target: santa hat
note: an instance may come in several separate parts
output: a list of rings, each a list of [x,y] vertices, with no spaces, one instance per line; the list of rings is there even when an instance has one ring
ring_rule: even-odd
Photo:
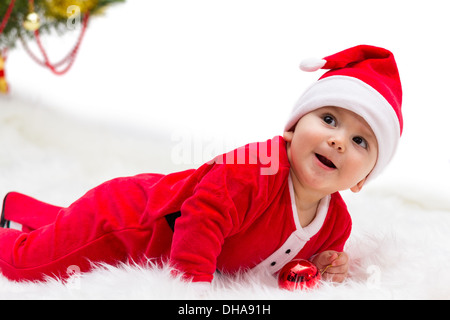
[[[308,59],[303,61],[300,66],[301,70],[311,72],[321,69],[329,70],[316,82],[306,90],[296,103],[285,127],[285,131],[291,130],[302,116],[316,109],[327,106],[333,106],[347,109],[361,116],[369,124],[377,139],[378,145],[378,157],[377,162],[368,179],[371,179],[379,174],[391,160],[396,150],[403,128],[403,120],[401,111],[402,97],[402,91],[400,79],[396,63],[393,54],[389,51],[383,48],[364,45],[359,45],[321,59]]]

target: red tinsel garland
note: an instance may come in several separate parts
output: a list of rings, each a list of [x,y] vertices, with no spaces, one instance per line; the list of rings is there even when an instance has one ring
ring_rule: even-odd
[[[49,68],[54,74],[58,75],[62,75],[69,71],[72,66],[74,62],[80,46],[84,37],[88,22],[89,18],[89,11],[84,16],[82,29],[80,35],[76,44],[66,57],[59,62],[54,64],[49,61],[48,55],[45,49],[42,44],[40,37],[39,29],[34,31],[34,35],[39,49],[43,57],[43,61],[39,60],[39,59],[29,48],[25,41],[21,39],[25,49],[32,59],[36,62],[42,66]],[[34,0],[29,0],[30,11],[33,11],[34,5]],[[65,64],[67,64],[65,68],[58,70],[56,69]]]
[[[56,63],[51,63],[49,59],[46,51],[42,44],[40,37],[39,30],[35,30],[34,34],[38,47],[43,57],[43,61],[38,58],[30,49],[26,43],[22,38],[21,40],[23,45],[26,51],[34,61],[42,66],[49,68],[54,74],[58,75],[62,75],[69,71],[75,61],[76,56],[83,39],[86,31],[89,18],[89,13],[87,12],[84,17],[82,29],[78,40],[73,49],[69,52],[67,56],[60,61]],[[58,68],[65,64],[67,64],[65,68],[58,70]]]
[[[13,9],[15,4],[15,0],[11,0],[10,4],[6,12],[2,22],[0,25],[0,35],[1,35],[3,31],[6,26]]]

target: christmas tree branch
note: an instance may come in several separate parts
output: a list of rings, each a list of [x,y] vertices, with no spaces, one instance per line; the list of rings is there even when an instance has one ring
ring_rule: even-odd
[[[67,26],[67,21],[70,15],[70,9],[68,13],[68,7],[74,5],[79,7],[81,14],[89,11],[91,16],[103,11],[108,6],[115,3],[123,2],[126,0],[34,0],[34,10],[39,16],[41,20],[39,31],[41,35],[55,30],[60,35],[70,30]],[[30,12],[29,0],[16,0],[10,16],[3,31],[0,35],[0,49],[6,47],[13,48],[20,38],[27,40],[33,37],[33,32],[25,29],[23,25],[27,16]],[[12,0],[0,0],[0,25],[5,19],[6,14]]]

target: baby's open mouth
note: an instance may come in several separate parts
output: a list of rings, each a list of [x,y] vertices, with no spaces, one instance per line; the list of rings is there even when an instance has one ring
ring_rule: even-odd
[[[317,154],[315,154],[317,158],[321,163],[330,168],[336,169],[336,167],[333,162],[328,159],[325,157],[321,155],[316,153]]]

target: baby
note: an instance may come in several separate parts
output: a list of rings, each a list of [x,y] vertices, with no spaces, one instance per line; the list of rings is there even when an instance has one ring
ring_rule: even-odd
[[[401,85],[393,54],[382,48],[362,45],[348,49],[320,60],[310,59],[301,64],[304,71],[329,70],[300,97],[285,127],[284,134],[263,142],[249,144],[218,157],[196,169],[164,175],[158,174],[145,174],[111,180],[91,190],[67,208],[51,205],[13,191],[4,198],[0,235],[0,271],[11,280],[43,280],[46,276],[67,277],[69,270],[89,271],[96,262],[115,264],[120,262],[169,264],[185,278],[204,286],[211,282],[216,271],[229,274],[245,271],[255,273],[276,275],[283,266],[293,259],[309,259],[324,271],[324,278],[339,282],[344,280],[348,272],[349,258],[343,250],[351,231],[351,219],[345,204],[338,191],[349,189],[358,192],[384,169],[393,156],[402,132]]]

